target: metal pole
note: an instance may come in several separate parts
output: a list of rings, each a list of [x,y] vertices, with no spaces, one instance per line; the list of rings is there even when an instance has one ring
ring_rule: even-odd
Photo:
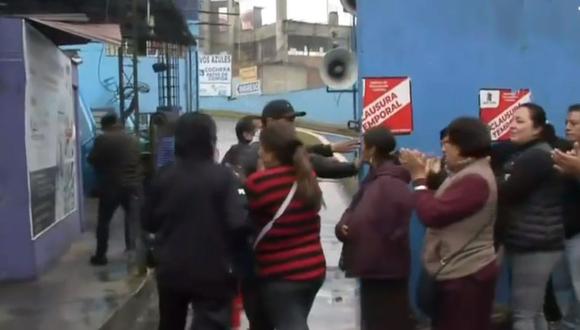
[[[195,90],[196,98],[196,104],[195,111],[199,113],[199,103],[200,105],[199,98],[199,85],[200,87],[199,78],[199,52],[197,48],[196,47],[195,54],[195,74],[196,92]]]
[[[166,68],[167,68],[165,72],[166,83],[167,103],[168,108],[173,107],[172,100],[173,95],[172,90],[172,86],[171,75],[174,70],[173,64],[171,62],[173,57],[172,55],[174,54],[170,54],[169,45],[168,43],[165,43],[165,55],[166,53],[165,62]]]
[[[134,126],[135,133],[138,138],[140,137],[140,120],[139,116],[140,112],[139,96],[138,81],[139,83],[138,74],[138,51],[139,29],[138,4],[139,0],[133,0],[132,7],[133,15],[133,34],[132,32],[133,40],[133,52],[132,56],[133,72],[133,86],[134,108],[135,119],[134,123],[135,127]]]
[[[187,110],[188,112],[192,112],[193,104],[193,91],[192,80],[193,76],[192,71],[193,73],[192,67],[193,63],[192,62],[192,50],[191,46],[188,46],[188,62],[187,79],[188,92],[187,96],[188,102],[188,106]]]
[[[118,65],[119,85],[118,89],[119,97],[119,106],[121,117],[121,121],[124,128],[126,121],[124,112],[125,108],[125,91],[124,68],[124,41],[123,39],[121,45],[118,49]]]
[[[360,119],[358,115],[358,92],[359,88],[358,83],[359,79],[357,76],[357,81],[354,86],[352,96],[353,94],[353,118],[356,122]],[[356,55],[357,51],[357,40],[356,23],[356,19],[353,14],[352,25],[352,37],[351,35],[352,43],[352,50]]]
[[[132,237],[132,241],[135,242],[134,251],[130,251],[128,262],[128,268],[131,273],[133,268],[139,276],[147,273],[145,248],[141,226],[139,224],[139,207],[140,201],[136,195],[131,198],[129,207],[132,209],[132,215],[129,224],[129,232]],[[134,130],[136,138],[140,142],[141,138],[140,129],[140,115],[138,67],[139,63],[138,59],[139,23],[140,19],[138,15],[139,0],[132,0],[133,26],[132,37],[133,45],[132,49],[133,81],[134,121]]]
[[[189,68],[190,64],[189,55],[189,51],[188,53],[188,57],[184,60],[185,66],[185,72],[184,70],[185,76],[184,82],[185,84],[185,112],[189,112],[190,108],[189,95],[190,88],[189,77]]]

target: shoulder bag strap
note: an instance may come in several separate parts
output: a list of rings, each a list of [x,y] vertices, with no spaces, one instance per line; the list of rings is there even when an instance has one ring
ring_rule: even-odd
[[[283,202],[275,214],[270,222],[264,227],[262,229],[259,233],[253,245],[253,249],[255,250],[260,241],[263,239],[266,234],[270,231],[277,219],[281,217],[288,207],[296,192],[297,188],[297,184],[295,181],[288,194]]]

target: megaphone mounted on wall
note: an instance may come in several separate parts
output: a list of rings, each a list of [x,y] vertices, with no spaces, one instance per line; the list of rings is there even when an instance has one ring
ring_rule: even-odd
[[[320,68],[320,75],[323,82],[329,87],[335,89],[351,89],[357,80],[358,76],[357,62],[355,54],[346,48],[336,48],[326,53],[322,65]]]
[[[341,0],[342,5],[345,11],[353,15],[356,15],[357,13],[356,0]]]

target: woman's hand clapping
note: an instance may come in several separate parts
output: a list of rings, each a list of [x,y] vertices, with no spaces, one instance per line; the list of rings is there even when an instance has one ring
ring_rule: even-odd
[[[429,171],[429,166],[433,167],[436,165],[434,163],[429,161],[425,154],[417,150],[403,149],[400,152],[400,159],[401,165],[407,169],[411,175],[413,180],[426,179]]]

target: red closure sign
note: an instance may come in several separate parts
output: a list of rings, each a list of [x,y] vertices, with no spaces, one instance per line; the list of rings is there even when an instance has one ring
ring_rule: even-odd
[[[387,127],[395,134],[410,134],[413,130],[413,119],[411,89],[411,79],[408,77],[393,77],[389,78],[363,78],[363,113],[362,124],[363,132],[380,125]]]
[[[493,141],[502,141],[509,140],[510,136],[510,127],[514,117],[515,110],[522,104],[531,102],[531,93],[529,89],[516,90],[506,89],[482,89],[479,96],[480,104],[480,119],[490,126],[491,136]]]

